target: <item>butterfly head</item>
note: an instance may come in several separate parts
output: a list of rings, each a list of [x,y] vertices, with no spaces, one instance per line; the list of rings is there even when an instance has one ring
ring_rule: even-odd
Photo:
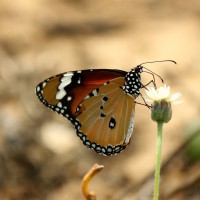
[[[141,74],[143,71],[143,67],[140,65],[139,65],[133,69],[128,73],[127,74],[125,77],[125,83],[123,88],[125,92],[133,96],[135,97],[133,98],[137,98],[140,94],[140,90],[142,86],[141,81]]]

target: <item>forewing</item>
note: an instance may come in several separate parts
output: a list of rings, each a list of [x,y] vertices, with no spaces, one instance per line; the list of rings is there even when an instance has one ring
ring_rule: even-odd
[[[62,115],[70,120],[74,124],[76,121],[76,114],[75,114],[77,107],[84,98],[90,93],[94,90],[99,87],[106,82],[118,77],[124,77],[127,72],[119,70],[103,69],[97,69],[95,70],[88,70],[68,72],[56,75],[45,80],[39,84],[36,88],[36,93],[41,102],[54,111]]]

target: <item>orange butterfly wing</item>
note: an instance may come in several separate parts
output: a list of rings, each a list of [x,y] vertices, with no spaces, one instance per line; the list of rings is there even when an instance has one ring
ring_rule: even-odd
[[[106,82],[117,77],[123,77],[128,73],[122,70],[100,69],[90,70],[76,71],[68,72],[56,75],[49,78],[40,83],[36,88],[36,93],[41,102],[46,106],[67,118],[74,124],[75,118],[75,112],[77,107],[84,98],[91,92]]]
[[[122,88],[125,82],[124,78],[115,78],[92,92],[93,96],[87,96],[81,103],[78,107],[76,115],[76,118],[78,122],[76,128],[79,136],[88,147],[93,149],[99,153],[106,155],[111,155],[119,153],[122,150],[129,144],[131,135],[133,131],[134,117],[135,101],[134,97],[126,93]]]

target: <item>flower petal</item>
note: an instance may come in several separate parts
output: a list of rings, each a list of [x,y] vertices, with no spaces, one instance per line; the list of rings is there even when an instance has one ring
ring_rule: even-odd
[[[176,93],[172,95],[169,99],[171,102],[176,101],[181,95],[181,93]]]
[[[170,94],[170,86],[168,86],[164,85],[163,87],[159,87],[158,89],[153,88],[155,87],[147,88],[146,93],[149,98],[145,99],[146,100],[150,102],[156,101],[165,100],[168,102],[173,103],[181,103],[184,101],[176,101],[181,95],[181,93],[175,93],[171,95]]]

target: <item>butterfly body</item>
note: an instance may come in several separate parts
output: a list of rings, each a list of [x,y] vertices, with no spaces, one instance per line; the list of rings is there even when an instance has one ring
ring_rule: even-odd
[[[141,79],[141,74],[144,68],[140,65],[128,72],[119,70],[105,69],[88,70],[68,72],[56,75],[45,80],[36,87],[36,93],[41,102],[46,106],[67,118],[74,126],[78,135],[85,145],[99,153],[105,155],[113,155],[122,151],[129,143],[133,131],[134,123],[135,100],[140,94],[140,89],[142,88]]]

